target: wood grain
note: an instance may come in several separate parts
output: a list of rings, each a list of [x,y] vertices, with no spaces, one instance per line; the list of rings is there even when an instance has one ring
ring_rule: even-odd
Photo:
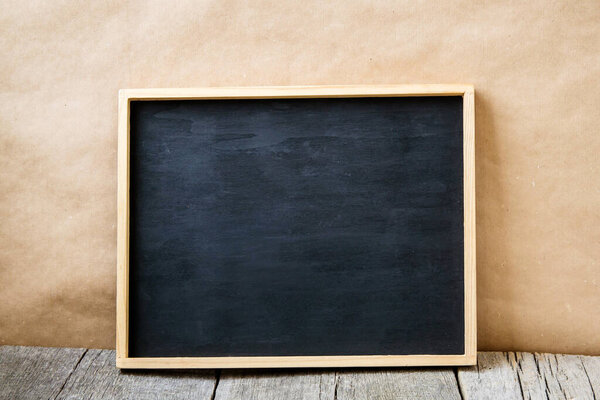
[[[478,365],[471,367],[458,369],[458,382],[461,392],[465,399],[487,399],[491,400],[514,399],[522,398],[522,396],[517,373],[512,367],[505,353],[493,352],[495,353],[478,353]]]
[[[584,357],[576,355],[558,355],[550,354],[511,352],[505,353],[492,352],[478,354],[478,366],[466,368],[459,368],[458,375],[460,388],[466,399],[529,399],[533,400],[542,399],[596,399],[596,392],[600,384],[600,357]]]
[[[406,370],[369,370],[341,372],[337,374],[336,383],[336,394],[335,399],[361,400],[382,399],[461,399],[453,369],[408,369]]]
[[[258,372],[244,372],[234,371],[230,372],[222,371],[214,399],[236,399],[259,400],[293,399],[314,400],[335,399],[335,373],[324,371],[292,371],[282,372],[264,371]]]
[[[133,398],[142,400],[147,399],[211,399],[216,385],[215,371],[179,371],[123,372],[116,368],[114,364],[115,352],[110,350],[89,350],[82,359],[74,373],[70,375],[63,389],[57,399],[73,400],[82,399],[118,399]]]
[[[42,398],[51,399],[55,398],[60,392],[67,379],[71,375],[86,352],[86,349],[71,349],[9,346],[2,346],[0,350],[0,399],[33,399],[37,400]]]
[[[544,381],[539,374],[537,362],[535,355],[530,353],[507,353],[508,362],[512,368],[516,371],[519,383],[521,387],[523,398],[535,400],[536,399],[547,399],[546,386]]]
[[[59,348],[45,348],[4,346],[0,348],[0,399],[162,399],[212,399],[216,400],[257,399],[355,400],[362,399],[596,399],[600,385],[600,357],[521,353],[478,353],[478,367],[446,368],[312,370],[302,369],[277,370],[169,371],[122,371],[114,367],[115,352],[111,350],[94,350]]]
[[[545,383],[545,393],[549,398],[564,399],[593,399],[594,395],[587,375],[580,357],[575,355],[534,354],[540,377],[539,379]],[[534,392],[538,398],[543,398],[542,392]]]
[[[600,399],[600,357],[580,356],[583,366],[595,399]]]

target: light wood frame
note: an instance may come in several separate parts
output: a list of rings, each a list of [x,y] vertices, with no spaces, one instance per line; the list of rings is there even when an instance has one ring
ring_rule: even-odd
[[[427,85],[327,86],[253,87],[238,87],[179,89],[125,89],[119,91],[118,132],[118,214],[117,237],[116,364],[118,368],[238,368],[331,367],[372,367],[474,365],[476,361],[476,257],[475,192],[475,156],[474,89],[472,85],[454,84],[432,84]],[[269,356],[233,357],[128,357],[129,332],[128,328],[129,310],[128,304],[129,284],[129,205],[130,101],[159,100],[297,98],[384,97],[406,97],[410,96],[463,96],[463,168],[464,190],[464,285],[465,353],[458,355],[372,355],[350,356]]]

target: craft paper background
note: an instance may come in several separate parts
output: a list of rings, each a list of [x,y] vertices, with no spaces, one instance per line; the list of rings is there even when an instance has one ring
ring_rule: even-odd
[[[519,350],[600,354],[600,131],[600,1],[531,1],[527,2],[425,1],[224,1],[130,1],[79,2],[71,1],[3,1],[0,17],[0,344],[113,348],[115,331],[117,92],[121,88],[331,84],[472,83],[476,89],[477,247],[479,348],[483,350]]]

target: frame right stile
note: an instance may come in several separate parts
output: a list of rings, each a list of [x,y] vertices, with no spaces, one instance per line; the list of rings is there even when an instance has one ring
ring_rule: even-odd
[[[463,93],[463,161],[464,215],[464,267],[465,299],[465,355],[470,364],[476,364],[477,356],[477,319],[476,296],[476,200],[475,177],[475,123],[474,90],[473,86],[467,86]]]

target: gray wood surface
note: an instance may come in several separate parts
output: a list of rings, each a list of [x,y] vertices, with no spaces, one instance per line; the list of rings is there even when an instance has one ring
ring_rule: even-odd
[[[264,400],[289,399],[316,400],[334,399],[335,389],[335,372],[307,370],[259,371],[222,371],[214,400],[225,399]]]
[[[546,392],[550,398],[563,399],[593,399],[594,395],[580,357],[575,355],[534,354],[539,369],[540,377],[546,383]]]
[[[538,368],[538,361],[533,353],[508,353],[508,359],[511,366],[516,372],[518,377],[524,399],[532,399],[530,400],[544,399],[548,398],[545,381],[540,376]]]
[[[398,399],[437,399],[444,400],[448,399],[461,400],[453,368],[437,369],[416,369],[368,370],[342,372],[337,374],[336,395],[333,399],[343,400]]]
[[[86,349],[67,349],[9,346],[2,346],[0,350],[0,399],[54,399],[61,391],[66,381],[73,372],[85,353]]]
[[[587,376],[594,395],[594,399],[600,400],[600,357],[580,356]]]
[[[522,398],[518,375],[510,363],[506,353],[495,352],[491,353],[478,353],[478,365],[472,367],[458,368],[458,379],[461,392],[465,399],[495,399],[499,400],[508,399],[518,399]]]
[[[66,400],[91,399],[164,399],[186,399],[211,400],[216,385],[215,371],[189,370],[184,371],[164,370],[140,371],[121,371],[115,367],[115,352],[108,350],[89,350],[82,359],[74,373],[69,377],[63,389],[57,398]]]
[[[423,368],[315,370],[227,370],[217,371],[185,370],[121,371],[114,367],[115,352],[107,350],[66,349],[5,346],[0,348],[0,399],[204,399],[208,400],[253,399],[351,400],[368,399],[587,399],[600,400],[600,357],[587,356],[497,352],[479,353],[477,366],[456,368]]]
[[[459,368],[458,374],[461,391],[465,399],[529,399],[533,400],[544,399],[597,399],[596,395],[600,386],[600,357],[589,357],[574,355],[558,355],[550,354],[511,352],[507,353],[490,352],[478,354],[478,366],[466,368]]]

